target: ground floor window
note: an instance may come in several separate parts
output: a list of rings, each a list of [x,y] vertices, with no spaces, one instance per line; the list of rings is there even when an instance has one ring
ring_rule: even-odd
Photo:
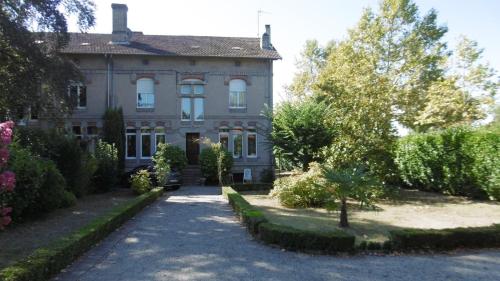
[[[247,157],[253,158],[251,157],[257,157],[257,135],[255,129],[249,129],[247,132]]]
[[[242,132],[239,130],[233,130],[232,134],[233,138],[233,158],[241,158],[242,156],[242,151],[243,141]]]
[[[157,148],[160,143],[165,143],[166,141],[165,134],[165,130],[163,127],[159,127],[155,129],[155,153],[157,149]]]
[[[222,147],[226,149],[227,150],[229,150],[229,131],[227,128],[223,128],[219,130],[219,143],[221,143]]]
[[[150,158],[152,154],[151,151],[152,147],[151,142],[151,129],[147,128],[142,128],[141,131],[141,158]]]
[[[81,140],[82,138],[82,133],[81,126],[72,126],[72,131],[73,135],[77,138],[75,139]]]
[[[126,158],[136,158],[136,130],[134,129],[130,129],[130,128],[126,130]]]

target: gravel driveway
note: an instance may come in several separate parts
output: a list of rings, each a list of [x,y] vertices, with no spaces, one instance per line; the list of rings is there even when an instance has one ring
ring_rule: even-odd
[[[473,280],[500,280],[500,250],[466,251],[448,255],[382,256],[349,256],[345,257],[317,256],[291,252],[286,252],[256,242],[236,220],[232,211],[220,194],[220,189],[215,187],[182,187],[181,189],[162,198],[115,232],[61,273],[54,280],[80,281],[87,280],[223,280]]]

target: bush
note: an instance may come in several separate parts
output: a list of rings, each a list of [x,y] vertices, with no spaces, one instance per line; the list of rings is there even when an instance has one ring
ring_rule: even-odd
[[[400,177],[405,184],[426,191],[435,191],[447,194],[468,196],[478,198],[485,198],[490,197],[500,200],[500,170],[497,165],[500,161],[500,139],[498,131],[483,129],[472,130],[466,127],[458,127],[445,130],[422,134],[415,134],[399,139],[395,153],[395,159]]]
[[[274,183],[274,188],[270,191],[270,196],[278,199],[282,206],[294,208],[300,207],[304,208],[309,207],[321,207],[333,201],[332,193],[326,189],[320,166],[319,163],[311,162],[309,171],[305,173],[277,179]]]
[[[157,154],[161,153],[168,163],[172,169],[177,169],[178,171],[182,171],[187,165],[187,159],[185,151],[180,148],[180,147],[168,144],[162,144],[158,147]]]
[[[351,251],[354,249],[355,237],[342,231],[324,233],[301,230],[295,229],[291,227],[279,225],[271,223],[263,223],[259,225],[259,233],[260,239],[267,243],[279,245],[280,247],[291,250],[308,251],[327,253],[331,253]]]
[[[413,250],[417,249],[430,250],[448,250],[460,248],[487,248],[500,246],[500,224],[487,227],[456,228],[450,229],[406,229],[390,231],[392,246],[395,250]]]
[[[94,182],[98,192],[103,192],[107,191],[117,183],[118,177],[118,152],[115,146],[107,143],[103,141],[99,140],[96,146],[95,156],[97,161],[97,169],[94,178]]]
[[[57,208],[71,206],[76,202],[74,196],[66,190],[66,184],[65,180],[53,162],[49,160],[41,160],[38,156],[32,155],[28,149],[22,148],[17,144],[11,145],[11,157],[9,161],[11,169],[16,173],[16,187],[10,199],[10,204],[13,208],[13,216],[16,221],[25,217],[33,217]]]
[[[171,168],[165,154],[165,152],[167,145],[163,143],[160,143],[157,148],[157,150],[152,160],[153,160],[156,179],[158,185],[161,186],[165,186],[167,180],[168,174],[169,173]]]
[[[103,118],[103,141],[114,145],[117,150],[118,168],[118,173],[122,173],[124,169],[125,165],[125,125],[123,116],[123,112],[122,108],[108,108],[105,112]]]
[[[33,153],[41,157],[50,159],[56,163],[57,167],[65,179],[69,190],[79,197],[84,195],[90,191],[91,179],[95,170],[95,162],[89,154],[81,149],[79,141],[72,137],[55,130],[45,131],[41,129],[25,127],[16,129],[16,140],[22,146],[27,148]]]
[[[151,190],[152,186],[150,178],[150,173],[146,170],[139,170],[136,174],[132,175],[130,180],[131,182],[131,188],[138,194],[142,194],[147,192]]]
[[[200,161],[202,174],[206,179],[207,183],[219,183],[219,176],[223,179],[230,173],[233,163],[233,159],[231,153],[226,150],[219,144],[212,144],[208,147],[203,149],[200,155]],[[219,169],[219,163],[220,165],[220,172]]]
[[[51,276],[57,273],[73,262],[76,258],[86,252],[94,245],[104,238],[145,207],[156,200],[163,193],[163,189],[156,189],[152,191],[137,197],[116,207],[107,214],[98,218],[79,230],[65,237],[59,239],[48,246],[38,249],[27,258],[3,269],[0,273],[0,280],[15,281],[49,280]]]

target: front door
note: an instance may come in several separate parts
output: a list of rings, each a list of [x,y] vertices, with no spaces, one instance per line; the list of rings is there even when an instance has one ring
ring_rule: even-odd
[[[199,140],[199,133],[186,133],[186,155],[188,160],[188,164],[191,165],[197,165],[200,151]]]

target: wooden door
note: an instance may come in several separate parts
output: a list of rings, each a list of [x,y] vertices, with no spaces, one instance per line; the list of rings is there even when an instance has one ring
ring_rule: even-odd
[[[199,133],[186,133],[186,155],[188,160],[188,164],[191,165],[197,165],[198,163],[199,155],[200,151],[199,138]]]

